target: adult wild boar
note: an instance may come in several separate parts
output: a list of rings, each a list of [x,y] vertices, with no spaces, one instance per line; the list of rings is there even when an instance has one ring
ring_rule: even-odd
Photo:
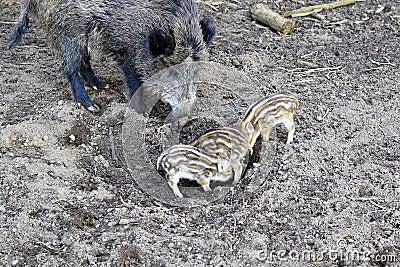
[[[34,17],[36,22],[45,32],[53,47],[59,52],[64,64],[64,73],[71,84],[75,99],[91,112],[98,112],[99,108],[88,95],[84,86],[84,81],[93,88],[108,88],[107,84],[97,78],[90,64],[90,54],[96,51],[100,51],[116,60],[124,74],[131,94],[155,71],[168,66],[181,63],[187,59],[198,60],[207,59],[207,49],[215,34],[215,27],[212,21],[206,18],[200,20],[193,0],[145,0],[141,1],[125,0],[82,0],[78,1],[66,0],[31,0],[25,2],[21,21],[10,39],[10,47],[19,44],[29,24],[29,16]]]

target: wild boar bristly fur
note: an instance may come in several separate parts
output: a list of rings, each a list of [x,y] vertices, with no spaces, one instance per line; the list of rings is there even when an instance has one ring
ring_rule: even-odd
[[[82,0],[78,1],[66,0],[31,0],[25,2],[25,6],[20,23],[9,41],[10,47],[18,44],[21,40],[28,27],[30,14],[45,32],[53,47],[59,51],[65,67],[64,73],[71,84],[75,98],[89,110],[96,113],[99,109],[88,96],[84,86],[84,81],[93,88],[107,88],[107,84],[97,78],[90,64],[90,54],[100,50],[113,58],[118,64],[125,75],[126,81],[132,96],[142,83],[154,73],[162,68],[181,63],[189,58],[193,60],[200,60],[207,59],[208,55],[207,49],[215,34],[215,27],[212,21],[206,17],[200,21],[194,0],[149,0],[145,1],[111,0]]]

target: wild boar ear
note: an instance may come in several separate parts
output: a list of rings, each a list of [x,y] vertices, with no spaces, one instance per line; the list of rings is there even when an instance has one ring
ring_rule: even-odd
[[[206,43],[208,47],[216,34],[216,28],[214,23],[211,19],[207,18],[203,18],[200,22],[201,30],[202,28],[203,39],[205,43]]]
[[[167,31],[167,30],[163,28],[159,28],[152,31],[149,36],[148,40],[150,52],[151,52],[153,56],[157,57],[158,56],[163,55],[167,56],[172,54],[176,46],[175,39],[173,35],[172,31]]]

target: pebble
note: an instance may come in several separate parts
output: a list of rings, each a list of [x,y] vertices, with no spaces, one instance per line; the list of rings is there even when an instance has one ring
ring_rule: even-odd
[[[87,255],[87,259],[90,265],[95,266],[97,262],[96,257],[95,257],[91,255]]]
[[[94,160],[100,164],[103,164],[107,169],[109,166],[109,162],[101,155],[97,155],[99,156],[95,156],[94,159]]]
[[[4,212],[2,213],[6,212],[6,208],[5,207],[1,205],[0,208],[0,212]]]
[[[322,122],[323,121],[323,117],[319,115],[316,117],[316,119],[317,121]]]
[[[76,138],[75,135],[71,134],[70,136],[69,134],[69,138],[71,143],[75,142]]]
[[[11,264],[12,266],[16,266],[19,262],[19,260],[15,259],[17,260],[13,260]]]
[[[110,227],[117,225],[119,223],[113,222],[109,222],[107,225]]]
[[[266,214],[265,217],[270,219],[275,217],[275,213],[271,212],[270,212]]]
[[[94,190],[95,196],[94,194],[95,199],[100,200],[110,200],[114,198],[114,194],[113,194],[104,188],[103,187],[99,187],[95,192]]]
[[[131,220],[129,219],[120,219],[119,224],[122,225],[127,225],[131,223]]]

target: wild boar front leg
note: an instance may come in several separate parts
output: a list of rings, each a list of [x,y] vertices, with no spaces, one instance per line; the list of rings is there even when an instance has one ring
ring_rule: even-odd
[[[82,56],[81,64],[80,69],[79,71],[82,77],[86,82],[89,86],[96,90],[99,89],[105,89],[109,87],[109,85],[103,81],[99,80],[95,74],[91,66],[90,61],[90,56],[88,51],[86,47]]]
[[[74,38],[68,39],[65,37],[60,41],[59,46],[62,58],[63,58],[65,66],[65,75],[68,79],[71,84],[74,96],[77,102],[82,104],[86,109],[92,112],[98,112],[100,109],[89,97],[84,86],[82,78],[79,72],[79,69],[82,63],[83,55],[79,52],[83,50],[82,49],[78,42]]]

